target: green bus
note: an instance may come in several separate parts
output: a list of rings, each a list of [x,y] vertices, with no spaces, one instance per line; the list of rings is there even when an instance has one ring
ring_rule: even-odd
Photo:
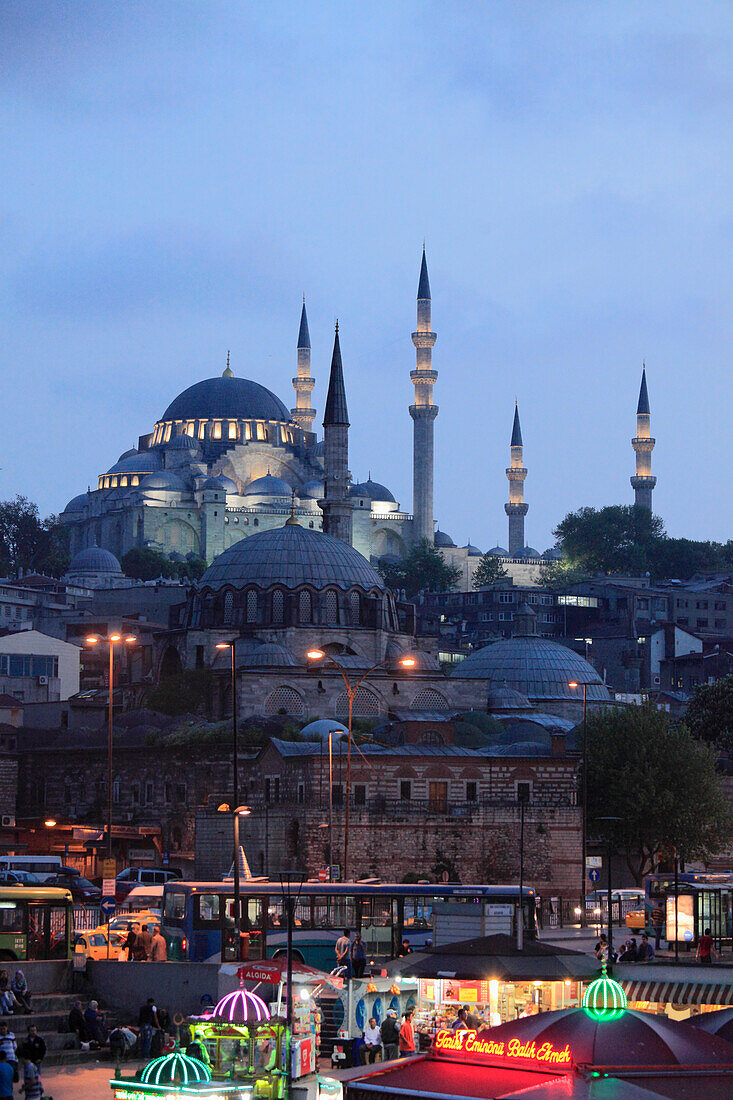
[[[73,956],[73,900],[70,891],[64,888],[44,887],[0,886],[0,962],[31,960],[68,959]]]

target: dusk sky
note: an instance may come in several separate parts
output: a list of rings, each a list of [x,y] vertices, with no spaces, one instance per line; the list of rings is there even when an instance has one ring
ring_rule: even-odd
[[[653,501],[670,534],[726,540],[731,531],[731,395],[733,8],[730,2],[558,2],[391,3],[55,2],[4,2],[0,9],[3,418],[0,499],[22,492],[46,512],[59,511],[153,426],[174,395],[196,381],[222,373],[229,347],[234,372],[267,385],[291,408],[301,295],[307,296],[320,433],[335,318],[339,322],[350,418],[350,465],[355,481],[371,476],[387,484],[406,510],[412,509],[412,340],[421,245],[426,238],[437,343],[435,516],[457,544],[506,545],[507,464],[515,395],[519,401],[525,450],[528,543],[542,551],[554,541],[550,530],[572,508],[633,502],[635,410],[643,358],[647,364],[658,484]]]

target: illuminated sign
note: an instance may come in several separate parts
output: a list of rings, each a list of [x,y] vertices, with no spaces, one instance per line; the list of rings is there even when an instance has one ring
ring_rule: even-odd
[[[466,1029],[455,1031],[439,1030],[435,1039],[434,1050],[438,1053],[462,1056],[465,1060],[481,1063],[500,1062],[533,1067],[539,1069],[569,1069],[572,1065],[572,1056],[568,1045],[562,1048],[556,1048],[553,1043],[531,1040],[524,1042],[515,1037],[496,1039],[490,1037],[490,1033]]]

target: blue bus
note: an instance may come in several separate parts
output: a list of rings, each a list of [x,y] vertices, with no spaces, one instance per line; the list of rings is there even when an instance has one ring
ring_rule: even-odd
[[[436,884],[328,883],[311,881],[289,884],[293,905],[293,943],[295,959],[328,971],[335,965],[335,943],[345,928],[360,932],[370,961],[391,959],[403,953],[403,943],[416,950],[433,941],[436,921],[440,921],[442,943],[515,928],[519,897],[519,886]],[[166,882],[163,893],[162,926],[170,960],[211,961],[235,961],[239,956],[235,942],[233,885],[229,882],[189,882]],[[242,956],[252,960],[285,954],[287,939],[287,910],[282,884],[256,878],[240,884]],[[536,938],[535,891],[530,887],[523,887],[524,937],[529,940]],[[456,933],[450,937],[450,924],[456,917]]]

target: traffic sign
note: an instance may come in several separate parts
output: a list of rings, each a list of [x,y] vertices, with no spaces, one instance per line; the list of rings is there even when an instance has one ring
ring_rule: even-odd
[[[103,878],[102,885],[102,897],[114,897],[116,893],[116,880],[113,878]]]
[[[602,857],[589,855],[590,856],[586,856],[586,867],[590,869],[591,868],[602,868]]]
[[[114,897],[104,897],[100,904],[100,908],[103,914],[108,917],[114,912],[117,906]]]
[[[599,880],[600,876],[600,870],[596,867],[589,869],[588,873],[588,877],[591,882],[595,883]]]

